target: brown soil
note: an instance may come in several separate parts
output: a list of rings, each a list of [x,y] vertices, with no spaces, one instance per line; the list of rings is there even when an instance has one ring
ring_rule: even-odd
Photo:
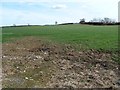
[[[77,51],[69,45],[61,45],[49,42],[44,42],[41,40],[37,38],[31,37],[26,37],[26,38],[9,43],[6,43],[2,44],[3,51],[2,58],[3,86],[5,88],[29,88],[49,88],[77,88],[75,87],[84,88],[103,88],[120,87],[120,77],[118,71],[119,73],[119,65],[110,58],[112,58],[110,53],[105,53],[93,50],[83,51]]]

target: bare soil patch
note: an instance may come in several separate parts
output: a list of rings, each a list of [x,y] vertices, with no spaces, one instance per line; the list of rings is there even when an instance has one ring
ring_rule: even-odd
[[[77,51],[69,45],[61,45],[49,42],[43,42],[41,39],[33,37],[27,37],[20,40],[14,41],[16,42],[6,43],[2,44],[3,51],[2,58],[2,66],[3,78],[2,76],[3,82],[3,87],[6,88],[40,88],[44,87],[44,88],[48,87],[53,88],[78,88],[76,87],[83,88],[109,88],[114,87],[116,88],[120,86],[120,85],[119,64],[118,64],[111,59],[112,58],[110,53],[105,53],[93,50],[83,51]]]

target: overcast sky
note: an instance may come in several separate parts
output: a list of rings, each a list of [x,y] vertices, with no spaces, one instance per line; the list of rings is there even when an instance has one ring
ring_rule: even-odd
[[[80,22],[78,21],[82,18],[84,18],[88,21],[94,18],[101,18],[108,17],[116,20],[117,22],[118,18],[118,4],[119,0],[65,0],[27,0],[0,0],[1,5],[0,6],[0,19],[2,19],[2,22],[0,22],[0,25],[9,25],[18,24],[16,25],[25,24],[37,24],[41,25],[48,24],[54,24],[56,20],[59,23],[72,22]]]

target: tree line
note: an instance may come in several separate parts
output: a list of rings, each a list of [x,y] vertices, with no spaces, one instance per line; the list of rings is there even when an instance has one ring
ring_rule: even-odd
[[[83,24],[96,25],[120,25],[120,22],[116,22],[114,19],[108,18],[102,18],[104,19],[98,18],[93,18],[93,20],[91,20],[88,22],[85,21],[85,18],[80,19],[80,22],[78,23]]]

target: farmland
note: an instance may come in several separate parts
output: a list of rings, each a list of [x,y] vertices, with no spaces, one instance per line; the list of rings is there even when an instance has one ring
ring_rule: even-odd
[[[120,77],[119,72],[120,74],[119,68],[120,62],[117,58],[118,44],[118,26],[114,25],[115,26],[103,26],[83,25],[75,24],[73,25],[56,25],[34,26],[24,26],[6,27],[2,28],[2,61],[3,83],[3,87],[8,88],[44,88],[78,88],[76,87],[83,88],[106,88],[104,87],[111,88],[119,88],[120,86]]]
[[[36,36],[42,38],[44,38],[48,40],[52,40],[54,42],[64,43],[71,44],[76,45],[74,44],[81,45],[82,45],[83,48],[89,48],[98,49],[113,50],[117,49],[118,45],[118,26],[98,26],[80,25],[59,25],[55,26],[35,26],[17,27],[4,28],[2,29],[3,37],[2,35],[3,39],[2,37],[3,42],[5,42],[11,40],[13,38],[19,38],[27,36]]]

